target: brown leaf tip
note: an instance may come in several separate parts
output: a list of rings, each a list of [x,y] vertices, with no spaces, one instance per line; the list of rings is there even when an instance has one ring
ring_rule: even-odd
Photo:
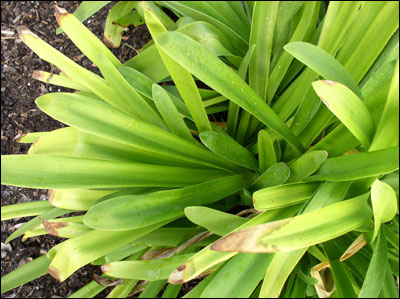
[[[31,77],[36,80],[43,80],[44,76],[43,71],[38,70],[34,70]]]
[[[106,273],[110,271],[111,269],[111,268],[110,264],[105,264],[101,266],[101,271],[104,273]]]
[[[30,35],[36,37],[38,37],[31,31],[30,31],[28,27],[24,25],[20,26],[17,26],[17,31],[18,35],[21,40],[25,41],[25,37],[26,35]]]
[[[49,266],[47,270],[47,273],[51,275],[54,278],[61,282],[62,282],[61,277],[60,279],[59,271],[58,269],[53,267],[54,266]]]
[[[68,14],[67,10],[56,5],[53,5],[53,7],[55,10],[55,16],[58,24],[60,25],[60,20],[62,16],[66,16]]]

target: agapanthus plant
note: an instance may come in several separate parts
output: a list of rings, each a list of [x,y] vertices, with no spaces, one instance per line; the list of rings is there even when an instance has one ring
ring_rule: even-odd
[[[99,69],[102,77],[90,72],[47,44],[25,27],[18,28],[20,39],[39,56],[59,69],[59,75],[35,70],[35,79],[77,90],[73,93],[49,93],[38,98],[35,103],[44,112],[69,126],[50,132],[29,133],[19,141],[32,144],[28,154],[2,156],[1,179],[3,184],[50,190],[48,202],[40,201],[2,207],[2,220],[25,216],[37,216],[12,233],[7,242],[22,235],[27,238],[48,233],[67,239],[42,256],[2,277],[2,293],[47,273],[62,282],[85,264],[101,265],[102,275],[69,297],[93,297],[107,287],[113,287],[108,297],[124,297],[142,291],[140,297],[155,297],[165,285],[164,297],[176,297],[183,283],[198,278],[205,278],[184,297],[398,297],[398,188],[399,120],[398,1],[331,1],[326,11],[323,3],[316,1],[209,1],[179,1],[139,2],[120,2],[109,18],[126,24],[143,19],[153,38],[135,57],[123,64],[73,15],[55,6],[57,20],[61,28],[76,45]],[[167,9],[178,17],[176,23],[165,13]],[[212,122],[215,112],[226,121]],[[81,216],[67,216],[72,212],[83,212]]]

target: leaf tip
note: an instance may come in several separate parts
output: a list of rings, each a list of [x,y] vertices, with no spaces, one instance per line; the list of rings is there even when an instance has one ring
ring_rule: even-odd
[[[110,271],[111,269],[111,268],[110,264],[105,264],[101,266],[101,271],[104,273],[106,273]]]
[[[62,17],[63,17],[68,15],[69,13],[65,9],[60,7],[56,5],[53,5],[53,7],[55,10],[55,15],[57,22],[61,28],[61,22],[60,24]]]
[[[50,265],[47,270],[47,273],[57,280],[61,282],[62,282],[62,279],[60,278],[60,274],[58,269]]]

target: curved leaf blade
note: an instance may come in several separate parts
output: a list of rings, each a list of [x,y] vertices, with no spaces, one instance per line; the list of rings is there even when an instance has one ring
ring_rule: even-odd
[[[326,81],[318,81],[311,83],[314,89],[323,102],[332,113],[338,117],[340,121],[344,124],[355,137],[359,140],[366,150],[368,150],[375,127],[372,117],[367,108],[357,95],[345,86],[340,83],[324,80]]]
[[[207,131],[205,132],[201,132],[199,136],[203,144],[213,152],[232,163],[257,171],[258,168],[257,161],[251,152],[238,143],[232,138],[228,135],[219,132],[213,131]]]
[[[156,40],[162,50],[183,67],[210,87],[246,110],[272,129],[282,136],[299,152],[304,152],[304,149],[293,133],[276,114],[238,75],[210,52],[198,43],[188,37],[176,32],[167,32],[159,35]]]
[[[202,205],[214,202],[238,191],[250,185],[254,180],[254,176],[249,173],[244,173],[206,182],[201,184],[193,185],[185,188],[161,191],[139,195],[124,196],[116,197],[98,204],[92,207],[85,216],[84,223],[90,227],[109,231],[118,230],[126,230],[146,226],[164,220],[173,218],[182,215],[185,207],[193,205]]]

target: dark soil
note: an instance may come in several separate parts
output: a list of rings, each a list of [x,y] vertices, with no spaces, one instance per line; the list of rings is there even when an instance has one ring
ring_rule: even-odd
[[[16,27],[21,25],[25,25],[40,37],[51,45],[89,70],[98,72],[92,64],[73,44],[65,34],[56,35],[55,31],[58,26],[55,17],[52,5],[56,4],[72,13],[79,5],[80,1],[1,1],[1,154],[26,154],[30,144],[19,144],[16,139],[22,134],[30,132],[50,131],[65,126],[39,110],[34,103],[35,99],[46,93],[71,90],[42,83],[31,78],[33,70],[41,70],[50,71],[50,65],[43,61],[26,46],[18,37]],[[48,274],[31,282],[2,294],[1,298],[49,298],[66,297],[92,280],[92,276],[101,272],[98,267],[86,266],[78,271],[63,283],[59,283]],[[24,263],[40,256],[60,242],[60,238],[48,236],[40,236],[22,242],[20,237],[10,242],[12,249],[1,261],[1,276],[5,275]],[[146,27],[143,25],[138,27],[130,26],[124,34],[125,38],[118,49],[112,49],[113,53],[123,62],[136,55],[137,51],[151,38]],[[1,185],[1,206],[35,200],[47,200],[47,190],[27,189]],[[102,39],[106,16],[114,1],[83,23],[98,37]],[[20,218],[1,222],[1,242],[5,242],[6,238],[15,230],[15,225],[25,222],[31,218]],[[107,291],[101,293],[98,297],[106,297]]]

